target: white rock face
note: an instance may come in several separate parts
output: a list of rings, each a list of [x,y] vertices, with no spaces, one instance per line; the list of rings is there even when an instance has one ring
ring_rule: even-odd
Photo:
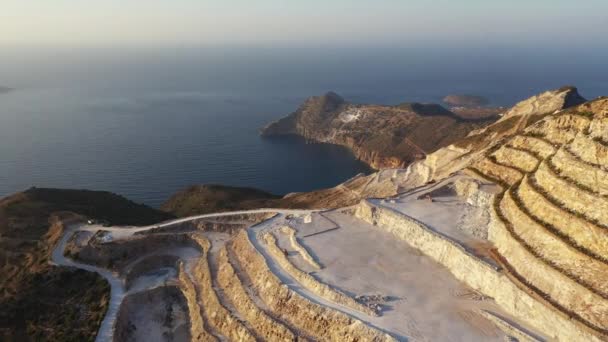
[[[560,89],[547,91],[545,92],[518,103],[505,113],[502,120],[515,116],[536,115],[536,114],[553,113],[558,112],[567,107],[584,102],[584,100],[577,92],[575,88],[562,88]]]
[[[363,113],[364,115],[364,111],[358,108],[350,108],[339,115],[339,118],[342,122],[347,123],[351,122],[356,121],[360,118]]]

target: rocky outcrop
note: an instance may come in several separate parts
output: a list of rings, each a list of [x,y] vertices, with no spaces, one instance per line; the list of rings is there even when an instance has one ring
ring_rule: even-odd
[[[567,129],[581,124],[584,119],[576,115],[568,115],[568,111],[564,110],[585,101],[578,93],[577,89],[573,87],[562,87],[562,88],[545,92],[520,102],[505,112],[501,119],[478,130],[471,131],[466,137],[427,156],[424,160],[416,162],[410,166],[412,176],[406,183],[407,187],[414,187],[419,186],[429,181],[445,178],[450,174],[474,164],[484,157],[487,151],[491,151],[494,146],[505,143],[505,140],[520,133],[529,128],[524,135],[534,137],[542,136],[546,143],[543,147],[536,141],[541,154],[545,154],[550,145],[563,143],[574,137],[576,131]],[[544,122],[540,120],[550,115],[557,119]],[[541,127],[544,125],[551,125],[552,127]],[[518,146],[516,141],[512,146]],[[539,125],[534,124],[540,121]]]
[[[376,169],[404,167],[432,152],[464,137],[471,131],[489,124],[495,120],[491,118],[472,120],[464,119],[437,104],[405,103],[396,106],[358,105],[348,103],[334,93],[328,93],[323,96],[311,97],[295,112],[286,117],[268,125],[261,130],[262,136],[299,135],[310,141],[347,146],[360,159]]]
[[[544,92],[519,103],[509,110],[505,112],[501,120],[501,121],[506,120],[512,117],[527,117],[527,118],[549,114],[553,114],[557,111],[584,103],[587,100],[578,93],[577,88],[570,86],[566,86],[561,88]]]

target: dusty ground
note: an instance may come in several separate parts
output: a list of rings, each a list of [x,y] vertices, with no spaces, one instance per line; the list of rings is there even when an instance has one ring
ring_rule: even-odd
[[[481,208],[469,204],[452,189],[454,181],[467,176],[458,175],[437,183],[388,199],[371,200],[375,203],[395,210],[424,223],[428,227],[457,242],[488,262],[494,264],[485,251],[489,244],[484,237],[487,237],[487,230],[490,218],[487,208]],[[493,186],[487,186],[482,190],[496,193],[497,189]]]
[[[311,223],[307,224],[297,220],[291,220],[297,230],[300,241],[324,268],[313,273],[318,279],[351,295],[380,295],[388,297],[382,304],[382,313],[380,317],[371,317],[344,307],[337,307],[342,311],[352,314],[401,339],[461,341],[503,340],[505,335],[491,323],[478,314],[475,310],[484,309],[501,312],[491,300],[480,300],[478,295],[459,282],[446,270],[401,241],[395,240],[393,236],[353,217],[336,211],[320,214],[314,214]],[[296,253],[290,250],[290,258],[299,268],[309,271],[315,270]],[[307,296],[316,297],[298,286],[292,279],[275,265],[275,271],[289,284]],[[284,235],[278,243],[289,252],[289,245]],[[265,229],[261,226],[255,229]],[[281,237],[279,231],[276,236]]]
[[[178,290],[174,287],[170,287],[162,286],[132,294],[125,298],[120,317],[121,321],[113,340],[124,341],[146,341],[155,342],[176,341],[183,342],[190,341],[190,337],[188,331],[188,323],[189,321],[187,309],[183,298]]]

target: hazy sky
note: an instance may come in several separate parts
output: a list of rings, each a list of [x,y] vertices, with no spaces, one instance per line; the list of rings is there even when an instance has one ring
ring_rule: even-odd
[[[0,46],[21,45],[72,45],[101,46],[125,44],[159,45],[170,44],[381,44],[396,45],[422,41],[433,42],[471,43],[492,41],[534,44],[539,41],[551,41],[558,44],[566,44],[570,41],[601,43],[608,31],[608,0],[328,0],[2,0],[0,15]]]

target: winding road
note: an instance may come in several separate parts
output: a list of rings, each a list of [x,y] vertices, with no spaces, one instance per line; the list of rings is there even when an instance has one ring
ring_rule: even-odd
[[[112,239],[127,239],[135,233],[157,228],[167,227],[173,225],[206,218],[221,217],[248,214],[254,214],[275,213],[285,215],[298,215],[311,213],[320,210],[302,210],[274,209],[268,208],[264,209],[246,210],[199,215],[167,221],[162,223],[139,227],[129,226],[128,227],[122,226],[106,227],[99,225],[73,225],[67,228],[52,253],[51,262],[56,265],[60,266],[73,267],[91,272],[97,273],[106,279],[109,283],[111,287],[111,294],[108,309],[100,327],[96,338],[96,342],[112,341],[113,337],[114,326],[120,305],[126,293],[122,279],[115,273],[109,270],[91,265],[78,262],[64,256],[65,247],[70,238],[78,231],[85,231],[96,232],[101,230],[112,232]]]

